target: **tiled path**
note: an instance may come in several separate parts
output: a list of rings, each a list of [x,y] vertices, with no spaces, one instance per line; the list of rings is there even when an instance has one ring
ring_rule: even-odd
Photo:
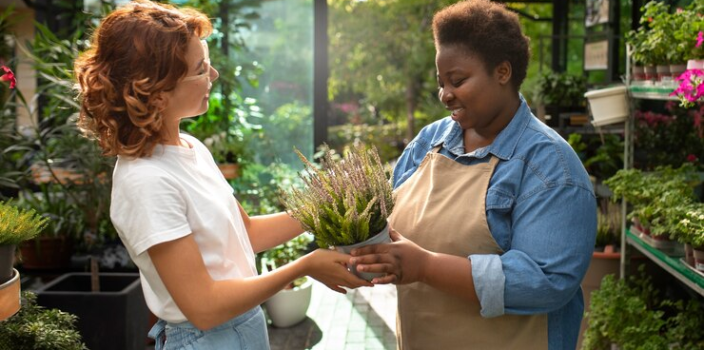
[[[380,286],[351,290],[345,295],[337,293],[316,282],[313,286],[311,304],[308,310],[308,318],[296,326],[282,329],[269,326],[269,336],[272,350],[301,350],[305,349],[324,350],[396,350],[395,327],[396,305],[396,290],[394,286]]]

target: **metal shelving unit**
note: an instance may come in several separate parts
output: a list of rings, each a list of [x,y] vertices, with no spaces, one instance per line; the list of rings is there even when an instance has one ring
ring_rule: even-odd
[[[620,274],[621,278],[625,278],[630,268],[630,248],[635,249],[687,286],[700,295],[704,296],[704,274],[687,265],[679,256],[671,256],[647,243],[635,232],[631,232],[626,226],[627,204],[625,199],[622,203],[622,228]],[[631,102],[635,99],[668,100],[677,100],[677,98],[669,95],[675,87],[667,86],[643,85],[628,84],[629,97]],[[630,169],[633,165],[633,142],[634,118],[633,103],[631,103],[631,115],[624,124],[624,169]],[[630,76],[626,76],[626,82],[630,84]],[[631,68],[627,66],[627,71]]]
[[[680,257],[669,256],[658,249],[651,246],[644,241],[637,235],[627,230],[626,237],[628,244],[636,249],[656,264],[700,295],[704,296],[704,274],[687,265]]]

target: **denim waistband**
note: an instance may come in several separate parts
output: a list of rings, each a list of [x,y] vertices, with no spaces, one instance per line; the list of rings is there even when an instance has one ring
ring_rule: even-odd
[[[177,323],[173,323],[167,322],[161,319],[159,319],[149,332],[148,335],[150,338],[155,339],[155,350],[162,350],[166,341],[166,327],[172,328],[197,329],[193,324],[188,321]],[[257,314],[262,307],[258,306],[240,315],[235,317],[230,320],[208,330],[207,332],[215,331],[226,328],[232,327],[236,327],[246,322]]]

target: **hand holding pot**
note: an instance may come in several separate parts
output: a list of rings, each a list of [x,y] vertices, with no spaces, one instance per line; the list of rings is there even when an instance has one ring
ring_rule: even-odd
[[[386,273],[386,276],[374,278],[371,283],[378,284],[407,284],[423,280],[424,272],[424,268],[429,257],[432,253],[422,248],[404,237],[392,228],[390,228],[390,236],[393,243],[367,246],[354,249],[351,253],[353,257],[350,261],[350,264],[356,264],[358,271],[381,273]]]
[[[306,264],[306,274],[324,284],[329,288],[342,294],[346,294],[345,287],[354,289],[363,286],[372,286],[374,285],[352,274],[347,268],[346,264],[349,260],[349,255],[326,249],[318,249],[302,258]]]

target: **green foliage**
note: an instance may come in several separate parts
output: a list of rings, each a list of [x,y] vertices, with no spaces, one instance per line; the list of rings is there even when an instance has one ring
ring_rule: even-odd
[[[231,181],[231,184],[238,200],[247,213],[251,215],[259,215],[270,214],[283,211],[285,208],[282,202],[281,195],[281,190],[286,189],[297,188],[301,186],[300,181],[296,173],[289,165],[281,163],[273,163],[267,166],[259,163],[253,163],[246,166],[242,171],[241,176]]]
[[[298,147],[304,154],[308,154],[312,153],[313,136],[313,113],[311,107],[300,102],[296,101],[279,106],[272,114],[262,118],[262,132],[253,135],[258,142],[257,157],[263,161],[274,160],[288,164],[294,164],[298,162],[298,159],[292,151],[294,147]]]
[[[433,44],[431,27],[433,13],[454,1],[443,0],[439,1],[412,0],[396,1],[359,1],[335,0],[329,2],[330,77],[328,90],[330,101],[349,94],[360,94],[364,96],[364,105],[379,111],[379,115],[386,112],[392,122],[406,120],[407,138],[415,135],[416,127],[412,124],[418,110],[435,118],[446,116],[429,113],[429,109],[437,110],[438,101],[435,93],[437,86],[434,61],[435,50]]]
[[[213,66],[221,72],[218,80],[214,81],[209,101],[209,109],[205,114],[195,118],[184,119],[181,126],[184,131],[205,142],[217,162],[226,163],[248,163],[254,156],[251,150],[251,140],[262,129],[258,121],[262,116],[256,100],[247,97],[242,93],[245,83],[254,87],[259,85],[258,76],[263,70],[256,61],[239,61],[237,57],[243,57],[249,50],[245,44],[243,32],[251,29],[250,21],[260,18],[256,10],[259,6],[259,1],[249,0],[220,0],[216,1],[190,0],[184,5],[196,8],[212,18],[214,32],[207,40],[210,48],[210,58]]]
[[[399,157],[403,149],[403,129],[394,124],[374,125],[363,124],[360,125],[346,124],[328,128],[329,146],[342,153],[346,148],[351,147],[355,144],[362,143],[375,146],[378,150],[380,158],[384,163],[389,162]]]
[[[387,225],[386,219],[393,209],[392,191],[390,182],[375,148],[366,148],[360,145],[353,148],[346,152],[342,160],[335,161],[331,149],[324,149],[323,168],[320,169],[311,163],[297,150],[296,151],[304,164],[306,173],[299,175],[305,184],[302,190],[294,189],[284,197],[285,204],[293,217],[300,221],[307,231],[313,234],[318,245],[325,248],[332,246],[349,245],[364,241],[378,233]]]
[[[634,114],[635,122],[634,129],[635,167],[651,170],[658,166],[666,166],[679,167],[683,164],[688,162],[698,166],[700,170],[704,170],[704,164],[701,160],[704,156],[704,124],[700,122],[704,116],[704,110],[680,108],[676,102],[669,102],[665,104],[666,112],[661,114],[651,111],[636,110]]]
[[[16,202],[17,206],[26,210],[35,211],[47,220],[46,224],[40,232],[38,236],[61,237],[66,237],[79,240],[83,237],[85,226],[84,212],[66,195],[61,190],[61,186],[54,184],[45,184],[40,187],[40,192],[25,191],[21,192],[19,197]]]
[[[704,243],[704,231],[702,227],[704,220],[704,212],[701,203],[697,203],[693,189],[700,181],[693,171],[693,166],[686,165],[678,169],[673,169],[669,167],[658,167],[655,172],[645,173],[637,169],[621,170],[615,175],[604,182],[614,194],[613,201],[622,196],[633,206],[633,210],[629,213],[628,218],[636,218],[644,227],[649,228],[653,235],[668,235],[673,239],[677,239],[685,243]]]
[[[583,350],[609,349],[612,342],[624,350],[634,349],[702,349],[704,345],[704,333],[700,332],[704,324],[704,306],[697,298],[684,301],[662,298],[650,279],[644,272],[642,265],[638,274],[627,280],[618,280],[612,275],[607,275],[602,281],[600,289],[592,293],[588,315],[588,327],[584,335]]]
[[[612,134],[599,135],[599,138],[584,138],[582,134],[573,133],[568,136],[568,142],[580,159],[588,173],[594,176],[598,179],[604,179],[613,176],[618,170],[623,168],[623,149],[624,145],[620,136]]]
[[[603,201],[601,207],[597,212],[597,233],[595,246],[602,247],[609,245],[616,245],[620,244],[621,232],[621,210],[620,206],[610,201]]]
[[[34,238],[38,233],[42,231],[48,219],[39,215],[33,210],[24,210],[7,203],[0,202],[0,245],[16,245],[23,241]]]
[[[632,278],[630,286],[623,280],[616,280],[613,275],[606,275],[602,281],[599,289],[593,292],[590,301],[590,310],[587,314],[588,320],[588,327],[584,335],[583,349],[587,350],[608,349],[611,343],[616,343],[622,350],[668,349],[668,339],[662,336],[667,323],[663,311],[654,309],[654,305],[659,305],[658,296],[648,277]]]
[[[674,305],[677,312],[673,317],[669,319],[671,326],[669,330],[668,335],[675,345],[670,349],[704,349],[704,332],[701,331],[704,329],[704,304],[696,299],[692,299],[685,302],[681,301],[677,301]]]
[[[537,97],[543,104],[551,106],[570,107],[585,107],[585,102],[584,93],[587,91],[586,80],[584,76],[575,75],[563,72],[557,73],[549,71],[541,75],[537,83]]]
[[[77,316],[55,309],[46,309],[36,304],[36,295],[25,290],[22,294],[22,307],[18,313],[1,324],[0,331],[0,349],[25,350],[87,350],[86,346],[82,343],[80,335],[75,326],[77,320]]]
[[[312,242],[313,238],[310,234],[304,233],[289,241],[273,248],[263,253],[263,258],[273,265],[272,268],[275,268],[283,266],[300,258],[306,253],[309,243]]]

